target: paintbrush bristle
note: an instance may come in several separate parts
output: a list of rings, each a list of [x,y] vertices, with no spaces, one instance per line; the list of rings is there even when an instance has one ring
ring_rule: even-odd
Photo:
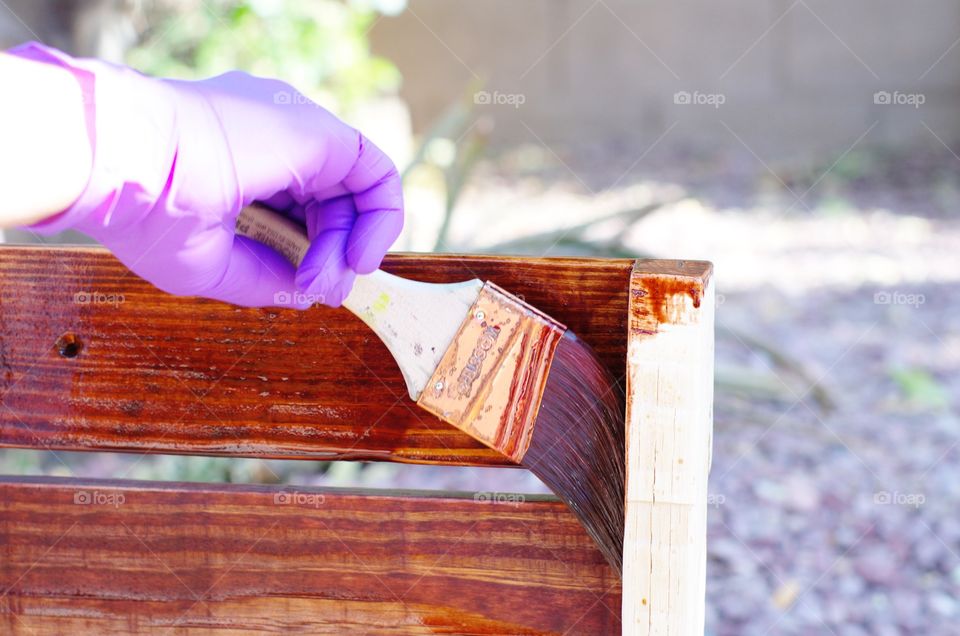
[[[625,447],[624,412],[620,386],[588,346],[567,329],[556,348],[537,416],[530,445],[521,463],[568,504],[597,544],[609,563],[620,573],[622,569],[622,554],[624,527]]]

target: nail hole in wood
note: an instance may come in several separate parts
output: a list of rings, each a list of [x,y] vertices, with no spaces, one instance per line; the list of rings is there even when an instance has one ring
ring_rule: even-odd
[[[61,335],[57,340],[55,344],[57,350],[62,357],[69,358],[74,358],[79,354],[83,346],[81,341],[74,333],[68,332]]]

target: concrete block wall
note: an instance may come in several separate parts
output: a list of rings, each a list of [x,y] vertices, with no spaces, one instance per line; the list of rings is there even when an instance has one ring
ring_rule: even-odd
[[[841,153],[860,139],[860,143],[951,143],[960,139],[960,4],[949,0],[904,3],[893,0],[762,0],[642,2],[623,0],[485,0],[410,0],[407,10],[395,17],[383,17],[371,32],[375,51],[396,60],[404,76],[403,97],[411,104],[415,125],[420,131],[473,81],[484,80],[487,92],[522,96],[523,103],[490,104],[480,109],[495,120],[495,141],[502,145],[528,141],[561,144],[588,138],[646,147],[662,136],[661,144],[695,147],[739,144],[770,160],[795,155]],[[876,104],[873,98],[877,91],[886,91],[901,101],[920,94],[924,104]],[[723,100],[723,104],[675,104],[675,95],[683,90],[705,102]]]
[[[374,50],[396,61],[404,76],[403,96],[410,104],[416,128],[421,131],[451,102],[481,80],[487,92],[509,102],[484,106],[480,110],[495,121],[494,141],[501,146],[527,142],[555,145],[591,140],[627,145],[640,151],[654,144],[699,150],[736,144],[769,161],[805,155],[836,156],[856,144],[946,143],[960,155],[960,3],[950,0],[904,3],[897,0],[723,0],[522,0],[408,0],[408,8],[396,17],[382,17],[370,32]],[[112,15],[118,27],[99,31],[127,34],[124,0],[64,0],[55,5],[41,0],[9,0],[0,10],[0,45],[7,46],[32,37],[85,54],[109,55],[115,46],[103,46],[78,31],[84,16]],[[906,100],[919,94],[924,104],[876,104],[873,97],[878,90]],[[674,97],[681,91],[708,101],[723,104],[677,104]]]

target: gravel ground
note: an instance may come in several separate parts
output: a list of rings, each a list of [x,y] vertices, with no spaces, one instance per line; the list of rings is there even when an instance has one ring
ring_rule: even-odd
[[[795,300],[767,291],[765,301],[779,306],[777,317],[760,317],[753,311],[754,295],[730,294],[721,312],[726,322],[752,322],[755,328],[809,366],[835,399],[835,408],[826,414],[805,396],[803,386],[791,387],[797,399],[766,403],[718,393],[709,521],[708,624],[715,634],[957,634],[960,621],[960,521],[956,514],[960,500],[960,420],[957,416],[960,294],[956,284],[911,287],[927,301],[917,308],[864,302],[865,292],[812,291]],[[720,358],[738,356],[737,343],[723,342]],[[904,369],[924,379],[918,389],[903,379]]]

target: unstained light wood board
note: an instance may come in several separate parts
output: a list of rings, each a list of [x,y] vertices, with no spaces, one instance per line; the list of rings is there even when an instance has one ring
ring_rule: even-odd
[[[706,543],[707,479],[711,460],[714,333],[713,328],[714,294],[711,264],[697,261],[638,261],[631,280],[627,389],[627,470],[623,586],[623,635],[700,636],[704,629]]]

